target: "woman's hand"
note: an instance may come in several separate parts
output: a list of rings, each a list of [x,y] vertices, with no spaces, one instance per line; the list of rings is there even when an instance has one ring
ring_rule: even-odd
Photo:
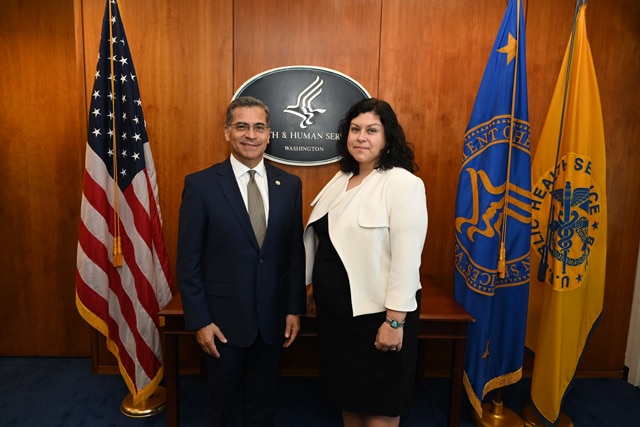
[[[374,345],[375,345],[376,349],[384,352],[389,351],[401,351],[403,340],[403,325],[406,317],[406,313],[392,310],[387,310],[386,319],[392,319],[398,322],[397,328],[392,326],[389,321],[385,321],[379,328]]]
[[[315,300],[313,292],[313,284],[309,284],[306,288],[307,313],[310,314],[314,314],[316,313],[316,309]]]

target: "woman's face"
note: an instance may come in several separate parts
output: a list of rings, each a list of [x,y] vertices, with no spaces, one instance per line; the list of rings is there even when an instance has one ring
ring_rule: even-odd
[[[360,172],[368,172],[374,169],[378,162],[382,152],[386,145],[386,140],[384,132],[384,127],[380,121],[379,116],[373,112],[366,112],[357,116],[351,121],[347,141],[347,145],[348,151],[359,164]]]

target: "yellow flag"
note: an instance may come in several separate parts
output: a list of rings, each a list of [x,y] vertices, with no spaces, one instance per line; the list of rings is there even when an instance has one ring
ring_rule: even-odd
[[[602,112],[596,76],[587,37],[585,17],[586,5],[579,0],[573,30],[565,55],[532,165],[532,220],[531,263],[532,271],[526,341],[526,346],[535,352],[531,392],[532,401],[536,411],[550,422],[556,422],[568,386],[573,378],[588,337],[602,312],[605,276],[607,233],[606,162]]]

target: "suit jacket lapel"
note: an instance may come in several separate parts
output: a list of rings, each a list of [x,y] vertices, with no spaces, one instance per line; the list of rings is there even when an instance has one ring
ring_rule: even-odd
[[[267,220],[267,228],[265,236],[265,242],[269,239],[270,233],[270,229],[269,225],[273,218],[279,217],[279,212],[284,205],[281,200],[282,194],[279,178],[281,174],[280,170],[265,162],[266,171],[269,196],[269,217]],[[264,248],[264,241],[263,246]]]
[[[348,181],[352,174],[338,171],[334,176],[317,195],[310,205],[313,206],[311,215],[308,220],[307,225],[321,218],[332,208],[336,205],[344,198]]]

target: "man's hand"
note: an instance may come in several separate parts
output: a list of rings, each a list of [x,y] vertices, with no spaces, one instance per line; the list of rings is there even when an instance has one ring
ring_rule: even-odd
[[[293,342],[296,338],[300,329],[300,320],[299,316],[289,314],[286,318],[286,324],[284,333],[285,339],[283,347],[288,348]]]
[[[213,323],[209,324],[196,331],[196,339],[198,343],[204,352],[216,358],[220,358],[220,354],[216,346],[215,341],[216,337],[220,342],[225,343],[228,341],[218,326]]]

